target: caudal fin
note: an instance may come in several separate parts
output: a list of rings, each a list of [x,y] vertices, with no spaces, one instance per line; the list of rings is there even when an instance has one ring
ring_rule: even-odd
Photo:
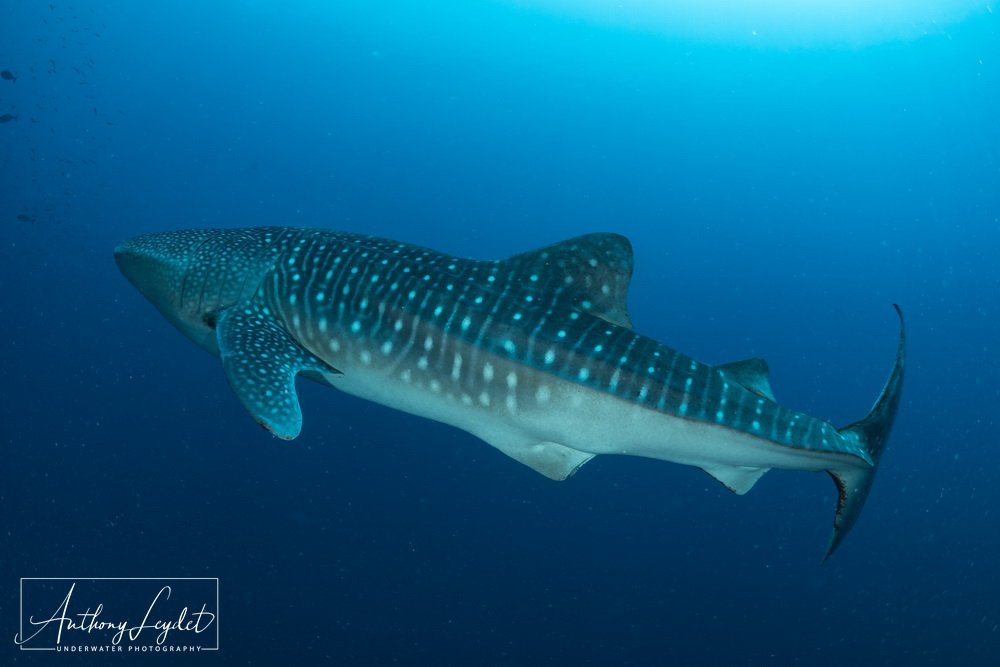
[[[833,534],[824,561],[832,555],[859,517],[874,479],[878,464],[887,442],[898,408],[904,368],[906,335],[903,315],[899,305],[893,304],[900,319],[900,335],[894,367],[878,399],[869,414],[861,420],[839,430],[842,434],[855,437],[871,458],[873,466],[863,469],[832,469],[827,471],[837,485],[839,496]]]

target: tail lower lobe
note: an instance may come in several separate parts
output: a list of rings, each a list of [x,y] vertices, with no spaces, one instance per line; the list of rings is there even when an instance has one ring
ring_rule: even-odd
[[[832,537],[823,561],[831,557],[860,515],[873,482],[879,461],[885,449],[898,408],[904,372],[906,334],[902,311],[898,305],[892,304],[900,319],[900,335],[894,367],[875,405],[865,418],[841,429],[841,433],[855,437],[864,447],[874,463],[872,467],[865,469],[832,469],[827,471],[835,482],[839,495]]]

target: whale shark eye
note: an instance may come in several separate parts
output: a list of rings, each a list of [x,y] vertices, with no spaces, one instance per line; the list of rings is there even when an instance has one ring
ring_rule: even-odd
[[[217,318],[216,314],[212,313],[208,313],[203,316],[202,320],[205,325],[211,329],[216,330]]]

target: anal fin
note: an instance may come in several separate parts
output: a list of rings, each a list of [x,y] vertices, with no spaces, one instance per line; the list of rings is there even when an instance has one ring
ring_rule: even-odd
[[[703,466],[702,469],[739,496],[750,490],[761,476],[768,472],[769,468],[758,468],[742,466],[722,465],[718,466],[708,467]]]

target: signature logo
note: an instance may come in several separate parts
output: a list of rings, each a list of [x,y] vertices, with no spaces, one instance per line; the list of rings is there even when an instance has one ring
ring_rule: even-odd
[[[22,578],[20,628],[13,641],[22,649],[74,652],[193,652],[218,649],[218,578],[157,579],[153,578],[134,579],[118,578],[75,579]]]

